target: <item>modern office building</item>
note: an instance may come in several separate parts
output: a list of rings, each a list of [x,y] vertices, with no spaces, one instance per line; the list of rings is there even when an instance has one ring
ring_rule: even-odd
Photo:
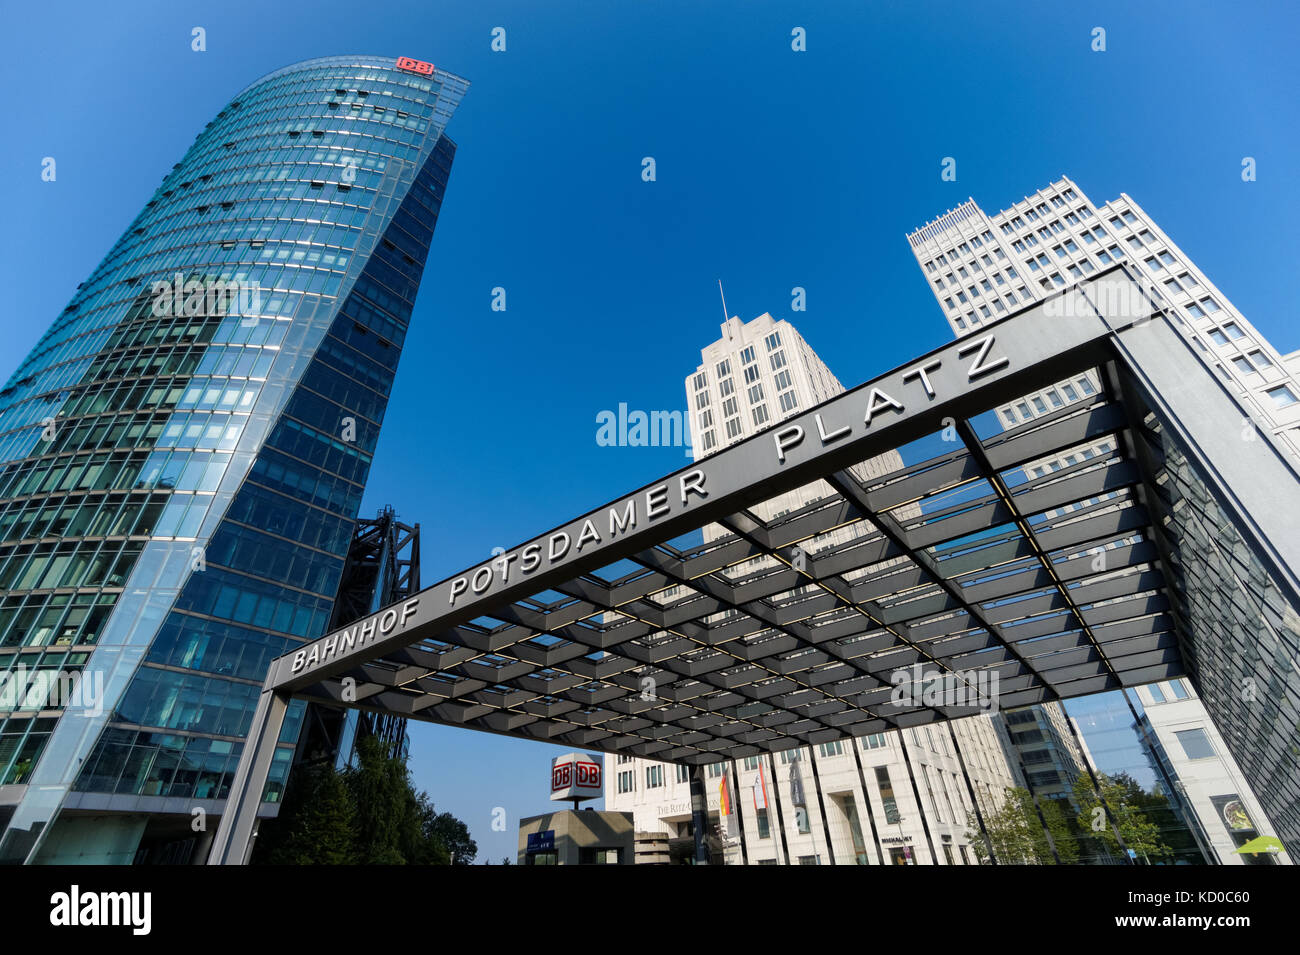
[[[1275,436],[1284,449],[1300,458],[1300,379],[1296,378],[1295,355],[1282,356],[1133,199],[1122,192],[1119,198],[1097,206],[1069,178],[1064,178],[990,216],[971,199],[908,235],[910,247],[955,335],[970,335],[1007,314],[1052,297],[1062,289],[1088,282],[1100,271],[1119,261],[1133,263],[1156,307],[1168,307],[1181,332],[1250,412],[1255,426]],[[999,407],[998,415],[1008,428],[1092,395],[1099,384],[1094,374],[1065,381]]]
[[[270,660],[327,629],[381,423],[455,153],[444,130],[468,83],[422,60],[337,55],[279,68],[240,92],[206,126],[0,392],[0,672],[41,675],[0,718],[0,862],[131,862],[143,847],[217,823]],[[296,702],[272,762],[262,813],[273,812],[291,762],[304,708]],[[62,690],[73,683],[98,690],[91,702]]]
[[[1081,745],[1076,739],[1076,730],[1066,722],[1069,718],[1058,701],[1010,711],[1002,714],[1007,723],[1016,756],[1023,771],[1027,788],[1038,798],[1071,800],[1075,781],[1086,769]]]
[[[944,727],[914,727],[782,752],[777,759],[756,756],[708,767],[708,807],[715,825],[723,832],[722,849],[727,864],[974,864],[967,819],[978,799],[981,813],[999,808],[1008,788],[1025,784],[1007,756],[1015,751],[1000,718],[979,714]],[[733,316],[722,325],[722,337],[702,350],[700,366],[685,381],[696,460],[700,460],[845,391],[836,377],[789,322],[764,314],[745,324]],[[688,778],[685,768],[622,755],[606,758],[606,806],[634,813],[638,838],[648,846],[667,841],[669,853],[680,858],[693,838]],[[757,504],[753,511],[765,520],[776,520],[834,494],[826,482],[815,482]],[[897,451],[854,465],[852,474],[868,482],[903,467]],[[810,555],[849,544],[863,528],[839,528],[804,543],[803,550]],[[777,562],[765,557],[739,563],[731,571],[738,576],[771,573]],[[718,817],[724,777],[740,810],[730,820]],[[705,542],[723,538],[728,529],[713,524],[703,530]],[[687,587],[668,591],[668,600],[685,595]],[[915,518],[920,509],[903,507],[899,512]],[[662,851],[646,854],[660,861]]]
[[[1249,439],[1255,429],[1272,436],[1284,451],[1300,458],[1300,351],[1282,355],[1129,195],[1096,206],[1072,180],[1064,178],[990,216],[971,199],[907,236],[913,253],[953,332],[961,339],[1016,309],[1057,296],[1062,289],[1088,285],[1094,275],[1117,262],[1130,262],[1155,307],[1166,309],[1174,324],[1250,414],[1242,420],[1241,434]],[[1019,747],[1034,794],[1061,799],[1069,793],[1071,763],[1080,767],[1078,734],[1059,732],[1067,726],[1043,705],[1007,715],[1011,721],[1029,721],[1034,710],[1036,728],[1025,733],[1013,725],[1012,739]],[[1102,383],[1091,370],[1001,405],[996,413],[1003,428],[1010,430],[1095,396]],[[1151,756],[1157,766],[1170,767],[1187,791],[1199,791],[1228,777],[1231,756],[1220,746],[1229,763],[1171,759],[1169,741],[1153,726],[1139,726],[1139,738],[1164,750]],[[1116,452],[1116,439],[1110,434],[1095,443],[1026,464],[1023,479],[1032,481]],[[1186,681],[1172,681],[1180,695],[1177,716],[1194,732],[1217,733],[1203,704]],[[1201,830],[1214,830],[1220,842],[1222,825],[1206,824],[1207,800],[1182,800],[1176,790],[1169,798],[1197,817]],[[1239,771],[1230,780],[1259,819],[1264,817]],[[1062,512],[1082,511],[1116,496],[1106,494],[1066,505]],[[1209,860],[1226,861],[1222,845],[1201,845]],[[1111,550],[1140,543],[1138,536],[1111,541]],[[1139,691],[1144,703],[1160,693],[1156,685]],[[1173,711],[1158,707],[1147,714],[1151,721]],[[1025,747],[1024,739],[1043,740],[1046,745]],[[1030,769],[1038,761],[1051,768]],[[1212,779],[1195,778],[1209,772]]]
[[[1171,788],[1170,799],[1195,818],[1193,829],[1207,861],[1219,864],[1291,864],[1290,855],[1284,849],[1277,853],[1240,853],[1236,850],[1261,836],[1277,836],[1252,789],[1187,679],[1178,678],[1134,688],[1131,692],[1140,700],[1139,732],[1159,764],[1160,777]]]

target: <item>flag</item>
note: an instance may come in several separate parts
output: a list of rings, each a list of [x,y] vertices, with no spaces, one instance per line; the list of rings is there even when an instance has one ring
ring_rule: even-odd
[[[724,768],[720,783],[719,804],[719,811],[723,832],[727,838],[735,838],[738,829],[733,800],[733,791],[731,785],[729,772]]]
[[[753,791],[755,810],[766,810],[768,807],[767,793],[764,774],[760,765],[757,778],[754,784]]]
[[[794,806],[799,807],[806,807],[806,798],[804,788],[801,777],[798,771],[798,765],[797,761],[793,761],[790,765],[790,775],[791,801]]]

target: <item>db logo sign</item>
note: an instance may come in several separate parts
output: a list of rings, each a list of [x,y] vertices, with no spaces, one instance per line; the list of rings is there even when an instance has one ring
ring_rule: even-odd
[[[396,69],[407,71],[423,75],[432,75],[434,71],[434,65],[428,62],[420,61],[407,57],[400,57],[396,62]]]
[[[599,788],[601,784],[601,768],[599,764],[590,762],[568,762],[555,765],[552,770],[552,780],[551,787],[553,792],[573,787],[588,788]]]

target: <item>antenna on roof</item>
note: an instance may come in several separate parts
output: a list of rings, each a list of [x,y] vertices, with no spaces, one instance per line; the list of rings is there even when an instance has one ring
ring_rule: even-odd
[[[720,278],[718,281],[721,300],[722,300],[722,305],[724,312],[724,325],[730,318],[725,302],[725,296]]]

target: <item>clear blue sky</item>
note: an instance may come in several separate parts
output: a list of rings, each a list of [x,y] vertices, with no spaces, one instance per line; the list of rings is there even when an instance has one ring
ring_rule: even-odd
[[[460,146],[373,471],[365,511],[387,504],[422,526],[425,582],[433,582],[683,464],[681,449],[598,447],[594,416],[606,408],[683,408],[682,383],[722,320],[716,281],[722,278],[732,314],[789,318],[849,387],[951,338],[910,254],[904,234],[971,196],[992,212],[1067,173],[1098,203],[1125,191],[1139,201],[1281,351],[1300,348],[1292,292],[1300,239],[1292,225],[1300,196],[1294,3],[1092,2],[1072,12],[1057,4],[669,2],[217,2],[53,3],[7,4],[0,36],[7,119],[0,167],[9,195],[0,245],[6,378],[207,122],[241,88],[270,69],[313,56],[359,52],[430,59],[474,83],[448,131]],[[485,857],[513,854],[517,818],[546,810],[549,746],[418,725],[413,730],[415,775],[439,805],[467,820]],[[1257,158],[1258,182],[1240,181],[1242,156]],[[658,182],[641,182],[641,157],[656,157]],[[807,289],[807,312],[790,312],[791,287]],[[1093,26],[1107,29],[1107,53],[1089,50]],[[190,51],[191,27],[207,29],[207,52]],[[957,182],[940,181],[942,157],[957,158]],[[507,312],[489,310],[492,287],[507,289]],[[40,181],[43,156],[58,160],[57,182]],[[790,50],[793,27],[807,29],[807,53]],[[490,31],[506,28],[507,52],[490,51]],[[508,832],[491,832],[492,809],[507,810]]]

